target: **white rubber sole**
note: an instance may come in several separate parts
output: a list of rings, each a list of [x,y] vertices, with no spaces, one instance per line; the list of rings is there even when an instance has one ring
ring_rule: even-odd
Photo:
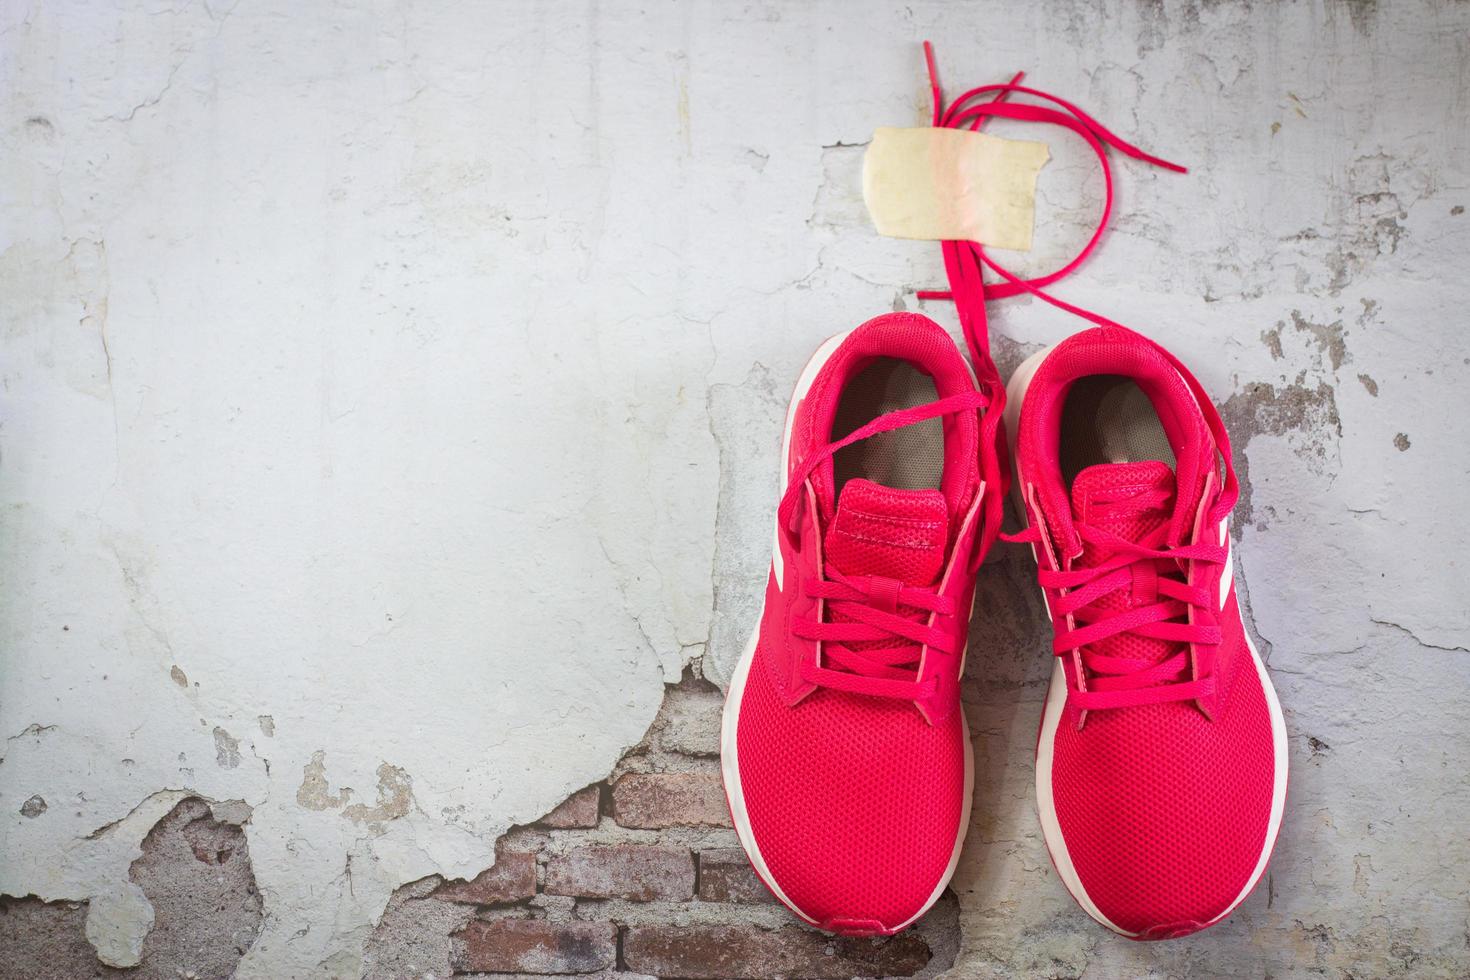
[[[1056,659],[1044,706],[1036,753],[1036,794],[1038,814],[1047,848],[1061,880],[1077,903],[1099,923],[1127,938],[1139,938],[1139,934],[1120,928],[1102,913],[1084,889],[1069,854],[1055,808],[1052,783],[1055,736],[1065,705],[1067,692],[1065,672],[1060,661]],[[1245,887],[1225,910],[1200,927],[1212,926],[1234,912],[1260,881],[1276,843],[1284,810],[1288,776],[1288,742],[1283,712],[1265,666],[1242,622],[1242,631],[1268,705],[1272,729],[1274,762],[1273,795],[1267,830],[1258,862]],[[1008,383],[1005,423],[1014,460],[1020,410],[1029,384],[1042,363],[1054,348],[1050,347],[1031,356],[1019,366]],[[1029,523],[1024,498],[1025,493],[1017,470],[1013,483],[1022,524]],[[1229,589],[1222,582],[1222,606]],[[1227,570],[1233,583],[1233,567]],[[1043,594],[1043,606],[1049,610]]]
[[[726,794],[735,830],[752,866],[762,881],[783,904],[804,921],[821,929],[823,923],[802,909],[786,895],[770,871],[762,855],[749,820],[740,779],[738,756],[738,726],[745,685],[754,660],[764,610],[762,605],[751,634],[732,674],[721,717],[721,767]],[[965,784],[963,808],[954,849],[942,878],[918,912],[900,924],[884,927],[887,932],[898,932],[921,918],[939,899],[955,873],[969,824],[974,786],[973,748],[967,721],[961,712],[964,735]],[[797,406],[806,395],[821,369],[851,331],[830,338],[821,345],[803,370],[788,407],[782,442],[779,499],[786,491],[790,442]],[[773,543],[772,571],[779,586],[784,586],[783,562],[778,540]]]

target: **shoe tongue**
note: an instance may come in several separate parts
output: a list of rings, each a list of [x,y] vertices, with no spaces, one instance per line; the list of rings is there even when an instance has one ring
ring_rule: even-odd
[[[1133,541],[1154,530],[1172,516],[1175,499],[1175,474],[1166,463],[1156,461],[1100,464],[1083,469],[1073,480],[1071,500],[1074,519]],[[1145,496],[1161,489],[1169,496],[1162,504]]]
[[[825,560],[839,572],[848,576],[876,575],[896,579],[913,586],[932,586],[943,569],[948,540],[949,508],[943,493],[935,489],[905,490],[885,487],[863,479],[851,479],[842,487],[835,513],[824,540]]]

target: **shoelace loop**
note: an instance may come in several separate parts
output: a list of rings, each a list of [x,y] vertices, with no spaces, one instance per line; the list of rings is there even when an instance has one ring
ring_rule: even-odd
[[[1112,169],[1106,152],[1108,146],[1142,162],[1183,174],[1187,168],[1148,153],[1122,139],[1074,104],[1041,90],[1019,84],[1025,72],[1018,72],[1010,82],[974,87],[945,106],[931,42],[923,42],[933,98],[933,126],[978,131],[991,116],[1061,126],[1079,135],[1095,153],[1104,177],[1104,206],[1094,232],[1075,257],[1055,272],[1028,279],[1016,275],[997,263],[978,242],[956,241],[942,243],[951,289],[919,291],[919,300],[953,300],[972,351],[990,360],[985,302],[1025,292],[1101,326],[1122,326],[1109,318],[1075,306],[1048,294],[1043,288],[1073,273],[1098,245],[1110,219],[1114,197]],[[1059,108],[1006,102],[1013,92],[1048,101]],[[981,270],[987,268],[1003,279],[1003,283],[984,284]]]

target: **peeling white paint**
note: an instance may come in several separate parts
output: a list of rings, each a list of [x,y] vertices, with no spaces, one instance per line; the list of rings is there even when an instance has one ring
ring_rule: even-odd
[[[150,820],[130,818],[94,842],[87,835],[167,790],[247,802],[251,857],[266,906],[262,934],[240,966],[241,977],[356,976],[362,944],[395,885],[434,872],[461,877],[491,864],[495,837],[601,775],[653,720],[664,686],[708,638],[717,456],[704,414],[712,311],[686,261],[696,196],[677,121],[679,24],[671,22],[636,61],[604,53],[596,34],[563,31],[564,12],[500,6],[303,8],[288,4],[20,4],[0,10],[0,207],[0,332],[4,337],[3,388],[0,733],[10,737],[0,779],[0,893],[101,901],[119,892]],[[319,750],[337,807],[312,811],[296,802],[304,771]],[[32,819],[19,810],[36,793],[50,806]]]
[[[106,965],[121,968],[135,967],[140,963],[143,944],[154,922],[154,910],[141,888],[130,882],[123,882],[90,898],[85,924],[85,935],[96,951],[99,960]]]
[[[873,126],[914,124],[927,110],[917,40],[934,36],[950,91],[1030,70],[1033,83],[1078,101],[1129,138],[1194,168],[1185,178],[1120,161],[1116,230],[1062,294],[1158,335],[1224,400],[1254,383],[1331,389],[1342,430],[1245,434],[1255,513],[1237,548],[1292,731],[1333,746],[1295,769],[1274,885],[1207,938],[1157,951],[1108,945],[1051,881],[1026,787],[1047,654],[1024,616],[977,625],[966,695],[976,732],[980,800],[959,879],[966,942],[957,973],[1188,970],[1226,953],[1268,967],[1284,954],[1373,974],[1395,941],[1442,966],[1464,922],[1469,747],[1453,706],[1470,681],[1458,511],[1467,469],[1464,257],[1470,250],[1464,59],[1470,9],[1447,3],[894,5],[352,4],[348,5],[31,2],[0,6],[0,730],[0,893],[98,900],[96,943],[127,955],[142,909],[112,916],[143,834],[186,793],[240,801],[266,918],[241,977],[357,976],[363,944],[395,885],[435,872],[458,878],[490,865],[494,837],[600,776],[646,728],[683,661],[706,652],[710,677],[729,671],[763,572],[777,425],[791,378],[820,340],[943,280],[938,248],[873,236],[851,179]],[[1055,159],[1041,175],[1037,247],[1018,268],[1051,268],[1090,231],[1099,188],[1086,150],[1048,133]],[[1079,324],[1034,302],[1008,301],[994,311],[993,330],[1022,344],[1050,343]],[[1293,310],[1311,325],[1343,324],[1340,364],[1325,334],[1290,327]],[[981,599],[1009,603],[1009,579],[993,578]],[[1284,321],[1278,357],[1260,337]]]

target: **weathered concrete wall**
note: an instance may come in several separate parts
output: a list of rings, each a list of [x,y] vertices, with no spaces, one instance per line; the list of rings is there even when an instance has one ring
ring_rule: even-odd
[[[1035,84],[1078,101],[1126,136],[1194,168],[1184,178],[1121,162],[1115,231],[1063,294],[1155,335],[1187,359],[1225,408],[1249,489],[1236,520],[1242,577],[1294,735],[1290,808],[1269,884],[1212,934],[1165,946],[1118,943],[1095,928],[1056,885],[1033,824],[1030,759],[1048,655],[1024,555],[999,554],[982,583],[966,693],[980,767],[975,822],[957,885],[962,943],[954,975],[1185,972],[1465,973],[1470,967],[1470,857],[1463,830],[1470,797],[1470,608],[1461,572],[1470,350],[1464,265],[1470,250],[1470,6],[1455,2],[755,4],[98,4],[17,1],[0,6],[0,736],[1,927],[75,953],[77,927],[111,963],[146,955],[149,971],[193,968],[150,934],[174,900],[144,883],[149,830],[197,796],[242,826],[262,915],[237,968],[242,977],[357,976],[394,889],[429,876],[471,877],[492,863],[497,838],[615,770],[692,657],[719,682],[744,640],[767,555],[776,431],[791,379],[818,340],[941,281],[937,247],[878,239],[867,229],[855,177],[872,126],[919,121],[927,98],[915,42],[934,37],[950,90],[1028,69]],[[1048,133],[1055,158],[1044,173],[1037,251],[1016,264],[1040,270],[1080,244],[1097,209],[1098,177],[1072,142]],[[992,320],[1006,362],[1079,326],[1034,302],[1007,301]]]

